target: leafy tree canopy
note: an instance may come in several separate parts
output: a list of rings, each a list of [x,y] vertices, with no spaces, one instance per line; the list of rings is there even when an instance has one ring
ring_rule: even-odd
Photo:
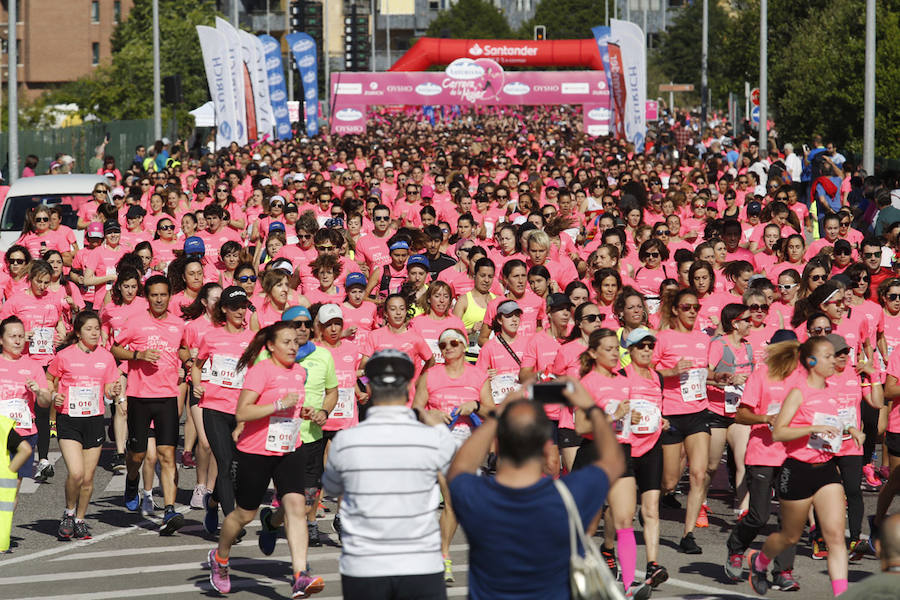
[[[441,11],[428,27],[426,35],[432,37],[445,37],[457,39],[508,39],[512,37],[513,33],[505,17],[494,5],[485,0],[459,0],[447,10]]]

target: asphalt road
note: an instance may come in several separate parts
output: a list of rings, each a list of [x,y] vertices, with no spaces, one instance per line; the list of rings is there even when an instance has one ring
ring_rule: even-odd
[[[125,475],[115,475],[102,468],[98,469],[93,503],[86,517],[94,539],[80,542],[59,542],[55,534],[63,506],[63,485],[66,471],[53,440],[50,460],[55,460],[56,476],[46,484],[24,483],[13,525],[13,553],[0,556],[0,599],[55,599],[182,598],[219,595],[209,587],[205,558],[214,541],[201,530],[202,511],[187,508],[195,480],[194,470],[180,469],[179,504],[187,519],[186,526],[172,538],[158,536],[158,520],[147,520],[123,509],[121,497]],[[671,579],[654,592],[654,598],[733,598],[756,597],[747,583],[732,584],[724,575],[722,565],[726,557],[725,541],[733,521],[730,505],[725,504],[727,481],[720,469],[710,497],[710,527],[695,532],[704,554],[690,557],[676,552],[681,530],[682,512],[663,508],[659,562],[668,568]],[[286,541],[280,538],[275,554],[266,558],[256,545],[258,520],[250,525],[246,539],[232,551],[232,598],[290,598],[290,567]],[[311,569],[326,580],[326,588],[316,599],[341,598],[338,569],[339,543],[331,525],[333,513],[326,511],[320,525],[324,546],[310,550]],[[831,592],[825,561],[813,561],[804,539],[798,551],[795,573],[802,590],[791,593],[769,591],[769,598],[784,595],[792,600],[830,598]],[[466,597],[467,547],[463,533],[459,531],[451,549],[457,581],[448,588],[449,597]],[[850,584],[878,570],[878,561],[869,556],[860,563],[850,565]],[[635,522],[638,544],[638,566],[645,564],[639,523]],[[874,512],[875,493],[864,492],[867,514]],[[101,465],[108,461],[109,451],[105,449]]]

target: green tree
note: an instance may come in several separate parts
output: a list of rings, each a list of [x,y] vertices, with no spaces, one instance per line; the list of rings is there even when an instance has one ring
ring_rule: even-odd
[[[152,0],[135,0],[133,7],[125,20],[116,27],[112,37],[112,60],[110,65],[100,67],[91,75],[69,84],[50,94],[53,102],[73,102],[79,105],[82,115],[93,114],[104,120],[149,118],[153,115]],[[189,110],[207,101],[209,96],[196,25],[214,25],[215,3],[211,0],[185,2],[181,0],[159,0],[160,44],[161,76],[181,75],[184,102],[177,114],[179,122],[184,123]],[[168,117],[168,107],[164,107],[164,117]]]
[[[512,35],[512,31],[505,17],[493,4],[484,0],[459,0],[447,10],[441,11],[428,27],[426,35],[432,37],[447,37],[457,39],[509,39]]]
[[[591,27],[603,25],[604,13],[603,3],[596,0],[541,0],[536,7],[534,17],[523,24],[518,33],[520,38],[529,39],[533,38],[533,26],[538,25],[544,25],[547,29],[547,39],[584,39],[592,37]]]

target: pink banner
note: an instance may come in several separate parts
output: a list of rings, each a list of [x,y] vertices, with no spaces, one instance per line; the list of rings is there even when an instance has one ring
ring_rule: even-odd
[[[659,112],[658,101],[654,100],[646,100],[646,121],[655,121],[659,119]]]
[[[464,58],[449,64],[444,72],[341,72],[331,74],[331,86],[333,111],[331,132],[339,134],[356,134],[365,132],[367,106],[374,105],[458,105],[464,107],[494,105],[532,105],[587,104],[595,108],[606,108],[607,130],[610,98],[605,75],[602,71],[579,71],[545,72],[535,71],[507,72],[493,60],[481,58],[476,60]],[[600,124],[599,118],[589,123],[596,126]],[[585,126],[586,132],[589,125],[586,115]],[[595,117],[603,116],[595,111]]]

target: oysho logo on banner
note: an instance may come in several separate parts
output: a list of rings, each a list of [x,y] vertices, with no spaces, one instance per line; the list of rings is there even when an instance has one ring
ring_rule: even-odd
[[[355,121],[363,118],[363,115],[361,111],[351,108],[346,108],[340,110],[335,113],[335,117],[337,120],[346,122],[351,121]]]
[[[447,76],[453,79],[464,80],[473,80],[483,76],[485,72],[484,68],[473,60],[468,58],[460,58],[455,60],[446,67],[445,72]]]

